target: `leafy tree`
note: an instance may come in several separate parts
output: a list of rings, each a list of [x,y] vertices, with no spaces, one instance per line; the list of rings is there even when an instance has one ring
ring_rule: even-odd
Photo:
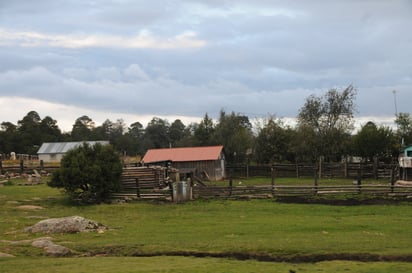
[[[326,160],[339,160],[341,156],[347,153],[348,146],[350,138],[350,134],[353,129],[353,117],[355,109],[354,101],[356,96],[356,90],[351,85],[341,91],[334,89],[330,89],[324,96],[320,97],[312,95],[307,98],[305,104],[300,110],[298,116],[298,122],[297,131],[300,135],[300,145],[296,147],[298,153],[302,153],[314,160],[323,155]]]
[[[120,178],[122,171],[122,166],[118,155],[111,145],[102,145],[98,143],[92,146],[84,142],[83,145],[68,151],[62,159],[60,169],[54,172],[51,180],[48,185],[52,187],[63,188],[72,200],[78,200],[82,203],[89,204],[109,201],[113,193],[120,189]]]
[[[368,122],[361,128],[353,138],[353,143],[354,153],[359,156],[360,156],[366,160],[372,161],[374,157],[379,157],[390,158],[397,151],[396,147],[396,139],[392,130],[388,127],[382,126],[378,127],[372,122]]]
[[[39,115],[36,111],[29,111],[23,119],[18,121],[17,134],[19,140],[19,144],[15,152],[19,153],[34,154],[37,152],[38,148],[42,143],[42,133],[40,125],[41,123],[41,119]]]
[[[207,112],[201,121],[197,126],[194,126],[194,142],[196,146],[209,146],[217,143],[213,139],[215,131],[215,127],[212,119],[208,117]]]
[[[85,115],[82,116],[76,119],[75,123],[72,128],[71,134],[72,140],[77,141],[81,141],[92,140],[92,132],[95,127],[95,124],[92,119]]]
[[[289,149],[291,144],[292,136],[292,131],[289,127],[285,127],[281,120],[277,120],[271,117],[266,121],[265,120],[263,127],[259,129],[258,134],[256,138],[255,148],[256,160],[259,163],[271,163],[278,162],[294,160],[292,154]]]
[[[184,139],[185,137],[186,132],[185,130],[185,126],[180,119],[177,119],[170,125],[169,130],[169,136],[170,142],[173,147],[177,147],[181,146],[179,145],[180,141]]]
[[[41,120],[40,124],[40,128],[42,135],[42,142],[56,142],[61,140],[62,136],[61,130],[59,128],[57,124],[57,121],[50,117],[51,116],[47,116]]]
[[[399,113],[396,118],[395,122],[397,126],[397,134],[400,140],[400,141],[403,145],[407,145],[412,144],[412,118],[409,113]]]
[[[145,132],[143,137],[144,147],[145,149],[154,148],[164,148],[169,147],[170,143],[170,140],[168,132],[169,130],[169,124],[167,120],[156,117],[154,117],[148,124],[146,127]]]
[[[125,138],[124,142],[127,142],[127,148],[123,149],[129,153],[135,155],[139,154],[143,154],[142,139],[143,141],[144,130],[143,125],[139,122],[134,122],[129,126],[128,131],[125,135],[126,139]]]
[[[253,139],[252,126],[247,116],[240,115],[233,112],[228,116],[223,110],[220,114],[219,122],[216,126],[214,136],[214,140],[216,144],[222,144],[224,147],[227,161],[231,163],[245,162],[247,158],[248,154],[252,147]]]
[[[2,153],[9,154],[10,152],[17,151],[17,148],[20,143],[19,136],[18,138],[17,131],[17,126],[14,124],[10,122],[2,122],[1,124],[0,137],[0,153]]]

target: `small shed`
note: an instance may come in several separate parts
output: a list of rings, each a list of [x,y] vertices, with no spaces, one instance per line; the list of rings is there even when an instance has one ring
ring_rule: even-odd
[[[400,154],[399,160],[400,172],[400,176],[402,180],[411,180],[412,178],[412,145],[407,147],[406,147],[401,155]]]
[[[149,149],[143,158],[143,164],[153,164],[164,165],[170,163],[172,167],[178,169],[180,173],[192,173],[198,177],[204,177],[213,180],[222,180],[225,176],[225,159],[223,151],[223,146],[218,146],[189,147],[175,148]]]
[[[53,142],[43,143],[39,149],[37,153],[40,161],[41,160],[44,162],[60,162],[65,153],[71,149],[76,148],[86,143],[92,146],[93,146],[98,143],[102,145],[108,145],[110,141],[80,141],[78,142]]]
[[[409,146],[404,149],[404,151],[403,156],[406,157],[412,157],[412,145]]]

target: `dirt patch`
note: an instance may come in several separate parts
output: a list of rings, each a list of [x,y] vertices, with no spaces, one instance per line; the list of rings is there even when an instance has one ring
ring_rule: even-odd
[[[371,205],[378,205],[399,204],[412,201],[412,199],[407,197],[392,197],[388,196],[384,197],[380,196],[370,196],[358,195],[360,196],[355,196],[345,197],[347,196],[336,197],[312,196],[288,196],[276,197],[275,200],[277,202],[289,203],[308,204],[323,204],[327,205],[348,206]]]
[[[41,210],[45,209],[44,207],[33,205],[22,205],[17,207],[18,209],[27,210]]]
[[[111,246],[89,252],[84,256],[119,256],[142,257],[169,256],[195,257],[200,258],[207,258],[205,257],[245,260],[253,260],[269,262],[307,263],[313,263],[318,262],[339,260],[346,261],[373,262],[412,262],[412,255],[384,255],[364,253],[341,253],[319,254],[300,254],[286,255],[282,254],[278,255],[274,254],[257,253],[249,252],[212,252],[190,251],[170,251],[146,253],[122,247],[123,246]]]

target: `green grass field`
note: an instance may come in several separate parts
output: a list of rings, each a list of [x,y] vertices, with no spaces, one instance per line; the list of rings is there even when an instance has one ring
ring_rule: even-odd
[[[0,272],[191,272],[404,272],[412,272],[412,259],[412,206],[408,203],[380,205],[342,206],[279,203],[271,199],[244,201],[214,200],[198,200],[180,204],[152,201],[82,206],[72,205],[62,193],[45,185],[29,186],[12,186],[0,187],[0,252],[17,256],[12,258],[0,258]],[[46,257],[42,251],[31,246],[29,241],[47,235],[26,233],[22,230],[42,219],[78,215],[100,222],[109,228],[104,233],[52,234],[53,242],[71,248],[75,253],[74,257],[64,258]],[[38,210],[20,209],[19,205],[36,205],[45,208]]]

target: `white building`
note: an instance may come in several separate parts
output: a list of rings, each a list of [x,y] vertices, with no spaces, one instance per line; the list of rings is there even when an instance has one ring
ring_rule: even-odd
[[[86,143],[92,146],[98,143],[102,145],[108,145],[110,141],[81,141],[79,142],[61,142],[43,143],[39,149],[37,153],[40,161],[41,160],[44,162],[60,162],[65,153],[71,149],[76,148]]]

